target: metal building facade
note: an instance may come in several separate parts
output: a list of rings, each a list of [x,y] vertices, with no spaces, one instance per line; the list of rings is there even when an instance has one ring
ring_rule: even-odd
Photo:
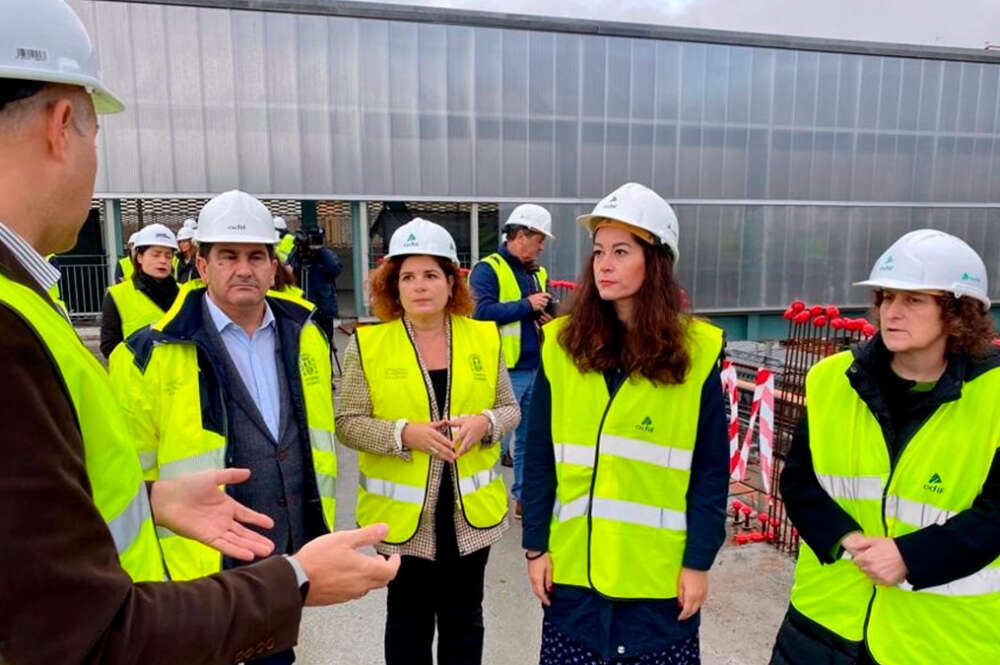
[[[792,296],[844,304],[862,304],[865,292],[852,287],[893,238],[914,227],[933,226],[956,233],[980,250],[994,278],[990,294],[1000,300],[1000,145],[998,141],[1000,65],[990,62],[858,54],[520,29],[133,3],[70,0],[96,39],[108,83],[126,102],[127,112],[102,122],[98,195],[109,198],[140,195],[201,197],[236,187],[270,198],[360,200],[446,200],[500,204],[501,220],[517,201],[543,201],[554,211],[556,241],[545,255],[555,277],[574,278],[590,248],[572,219],[613,187],[630,180],[648,184],[676,205],[681,223],[680,276],[701,311],[751,311],[781,308]]]

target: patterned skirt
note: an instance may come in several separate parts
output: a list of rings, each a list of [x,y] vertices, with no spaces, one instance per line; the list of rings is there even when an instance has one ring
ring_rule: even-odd
[[[699,637],[695,635],[671,646],[664,651],[629,657],[624,656],[605,659],[600,654],[582,647],[558,631],[549,621],[545,620],[543,624],[542,641],[539,665],[700,665]]]

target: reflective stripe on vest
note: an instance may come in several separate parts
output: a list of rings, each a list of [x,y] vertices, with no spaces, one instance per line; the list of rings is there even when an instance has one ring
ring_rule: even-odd
[[[491,267],[495,272],[499,287],[498,302],[503,303],[514,302],[524,299],[523,294],[512,269],[505,258],[499,253],[494,253],[484,258],[481,262]],[[506,324],[498,325],[505,362],[508,368],[513,368],[519,360],[521,351],[521,339],[522,323],[520,319]],[[541,291],[545,291],[547,284],[547,273],[545,268],[540,268],[536,274]]]
[[[1000,372],[992,369],[963,384],[960,398],[940,405],[907,443],[892,467],[880,426],[845,376],[854,359],[849,351],[821,361],[810,371],[806,382],[810,450],[816,475],[825,491],[860,525],[865,535],[894,538],[944,521],[970,507],[981,491],[1000,440]],[[971,575],[936,587],[917,590],[905,582],[896,587],[876,586],[848,559],[822,566],[807,544],[802,543],[791,600],[798,611],[848,641],[865,640],[876,661],[884,665],[906,665],[926,661],[928,654],[947,654],[948,663],[986,663],[1000,657],[1000,627],[995,619],[1000,611],[1000,559]],[[961,433],[961,445],[956,445],[956,433]]]
[[[591,587],[607,597],[629,599],[665,599],[677,596],[676,580],[681,567],[686,539],[686,499],[703,387],[721,351],[722,337],[720,330],[697,320],[687,320],[691,368],[682,384],[656,386],[640,377],[623,382],[614,395],[609,395],[603,376],[596,372],[581,373],[557,340],[565,317],[546,325],[542,365],[551,386],[552,404],[550,417],[556,466],[557,484],[549,544],[555,583]]]
[[[429,422],[432,418],[429,386],[418,363],[415,348],[401,319],[386,323],[358,328],[357,335],[361,363],[371,398],[374,418],[391,421]],[[417,532],[421,518],[431,469],[430,456],[418,450],[410,450],[410,462],[396,455],[360,453],[359,465],[363,480],[358,492],[357,519],[361,526],[384,521],[390,528],[385,542],[395,544],[406,542]],[[477,414],[494,406],[499,368],[500,343],[495,324],[453,315],[450,319],[451,340],[448,405],[440,405],[442,419],[450,414]],[[493,444],[473,445],[456,463],[458,483],[457,500],[467,523],[474,528],[490,528],[502,522],[507,512],[507,498],[502,477],[496,470],[500,446]]]
[[[197,416],[210,407],[202,401],[197,347],[192,343],[173,341],[156,343],[143,373],[137,371],[128,345],[121,345],[109,361],[109,370],[120,394],[137,401],[132,420],[134,447],[145,465],[153,462],[152,468],[147,467],[147,479],[171,478],[188,473],[210,469],[222,469],[226,467],[227,424],[221,424],[222,432],[206,429],[202,424],[211,419]],[[301,329],[299,341],[299,378],[305,399],[306,418],[314,476],[327,528],[334,526],[337,473],[329,348],[322,333],[310,320]],[[221,567],[221,554],[199,543],[160,529],[159,533],[168,568],[173,579],[188,580],[218,572]],[[182,290],[183,298],[202,298],[205,285],[196,283]],[[155,326],[162,330],[183,307],[183,303],[176,303]],[[268,298],[280,298],[281,294],[268,292]]]
[[[0,274],[0,301],[23,319],[46,348],[66,389],[74,411],[83,443],[83,455],[93,503],[106,523],[123,568],[134,581],[162,581],[165,576],[159,544],[156,539],[140,465],[128,437],[126,419],[116,400],[104,369],[90,351],[86,349],[67,320],[36,292]]]
[[[133,279],[128,279],[120,283],[109,287],[108,291],[116,305],[121,321],[123,339],[127,339],[132,334],[143,327],[159,320],[164,315],[164,311],[150,299],[147,295],[136,288]]]

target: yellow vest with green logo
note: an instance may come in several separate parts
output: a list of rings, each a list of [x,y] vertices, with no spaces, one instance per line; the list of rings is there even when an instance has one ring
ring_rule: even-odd
[[[392,421],[403,419],[416,423],[426,423],[432,419],[429,393],[415,350],[402,319],[386,323],[358,328],[357,335],[363,369],[371,397],[374,417]],[[406,542],[416,533],[423,513],[431,467],[429,455],[419,450],[410,450],[410,461],[395,455],[380,455],[362,452],[359,459],[360,477],[357,505],[357,521],[362,526],[385,521],[390,527],[385,542],[395,544]],[[475,415],[494,406],[499,367],[500,344],[495,324],[452,315],[448,410],[441,418]],[[499,445],[474,445],[457,462],[457,501],[467,523],[474,528],[490,528],[502,522],[507,512],[507,496],[502,477],[498,471]]]
[[[94,504],[107,525],[116,547],[121,565],[136,582],[165,580],[165,573],[151,515],[147,492],[140,466],[127,435],[127,423],[117,404],[106,372],[90,351],[86,349],[69,323],[40,296],[28,288],[0,274],[0,301],[24,320],[44,344],[69,395],[83,441],[85,466]]]
[[[496,274],[499,286],[498,302],[503,303],[519,301],[524,298],[512,269],[504,257],[499,253],[494,253],[484,258],[481,262],[492,267]],[[511,369],[516,365],[520,357],[521,349],[521,336],[522,322],[519,320],[498,326],[501,334],[501,340],[506,366]],[[545,268],[539,268],[537,275],[540,290],[545,292],[547,283],[547,273]]]
[[[284,235],[275,247],[275,252],[277,256],[282,263],[287,263],[288,258],[294,247],[295,238],[293,234],[289,233]]]
[[[202,424],[202,399],[197,346],[193,343],[155,343],[146,368],[141,374],[135,364],[132,351],[126,344],[119,345],[109,359],[109,369],[120,401],[128,404],[130,427],[134,442],[133,455],[137,452],[146,478],[150,480],[173,478],[186,473],[226,467],[227,434],[206,429]],[[329,346],[319,328],[310,321],[302,327],[299,356],[299,376],[304,397],[314,471],[327,527],[333,531],[335,512],[337,467],[334,439],[335,426],[331,388],[331,371]],[[177,536],[164,529],[159,529],[160,540],[171,577],[176,580],[188,580],[218,572],[221,567],[221,553],[194,541]],[[183,299],[179,298],[167,313],[153,325],[153,330],[162,331],[183,307]],[[187,289],[186,298],[204,288]],[[284,298],[280,293],[268,292],[268,298]]]
[[[568,318],[562,316],[544,327],[545,339],[542,349],[542,366],[551,387],[551,427],[556,465],[557,487],[550,532],[549,546],[555,583],[593,588],[605,596],[620,599],[663,599],[677,597],[677,584],[686,542],[686,499],[693,451],[695,446],[703,385],[716,364],[722,348],[722,330],[698,320],[688,320],[691,365],[684,382],[674,385],[655,385],[641,376],[626,379],[612,396],[601,372],[581,372],[557,339]]]
[[[119,260],[119,264],[122,269],[122,281],[126,282],[130,280],[134,274],[135,267],[130,256],[127,255]]]
[[[1000,371],[992,370],[963,385],[960,399],[941,405],[908,442],[891,471],[888,449],[878,422],[850,384],[846,374],[854,361],[851,352],[843,352],[819,362],[807,375],[809,443],[816,476],[826,492],[860,525],[867,536],[897,537],[944,521],[970,507],[979,495],[1000,442]],[[850,560],[843,558],[833,564],[821,565],[813,551],[802,543],[790,601],[798,611],[847,640],[866,641],[873,656],[880,665],[908,665],[930,663],[981,665],[995,662],[1000,656],[1000,558],[972,575],[941,586],[915,591],[905,582],[896,587],[875,586]]]
[[[130,278],[108,288],[108,292],[114,301],[121,319],[123,339],[127,339],[131,334],[143,327],[157,321],[164,315],[164,311],[145,294],[136,288],[133,280]]]

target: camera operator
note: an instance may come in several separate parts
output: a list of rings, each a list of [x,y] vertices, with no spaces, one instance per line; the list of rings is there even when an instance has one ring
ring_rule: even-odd
[[[292,269],[295,279],[309,301],[316,305],[317,309],[314,319],[319,326],[327,334],[332,347],[333,343],[333,323],[338,314],[338,306],[336,286],[335,282],[343,268],[338,256],[335,252],[324,244],[324,232],[322,228],[302,228],[295,232],[294,246],[288,257],[288,264]]]

